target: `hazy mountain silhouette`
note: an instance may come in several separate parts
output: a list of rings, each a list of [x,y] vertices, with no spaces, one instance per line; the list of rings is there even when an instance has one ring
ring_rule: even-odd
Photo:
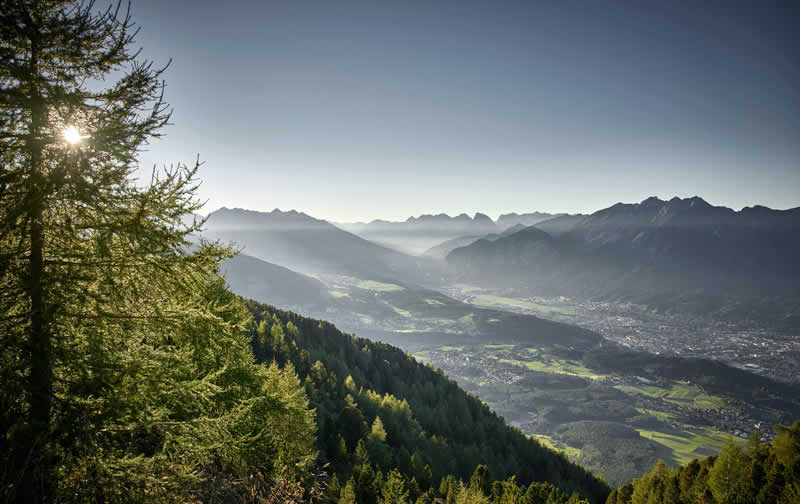
[[[513,226],[519,225],[526,226],[536,225],[540,222],[567,215],[562,213],[557,214],[553,214],[541,212],[532,212],[530,213],[519,214],[515,213],[503,214],[499,216],[496,222],[499,227],[504,230]]]
[[[621,298],[668,308],[729,309],[733,305],[737,311],[759,310],[775,302],[795,306],[800,293],[800,235],[800,208],[780,211],[758,206],[737,211],[724,207],[711,205],[698,197],[665,201],[652,197],[635,204],[620,203],[586,216],[558,217],[494,241],[480,240],[451,252],[447,257],[449,268],[459,277],[488,284],[528,288],[544,293]]]
[[[516,224],[507,229],[500,234],[492,233],[485,235],[476,235],[462,236],[447,240],[425,251],[422,255],[432,257],[443,261],[451,251],[457,248],[466,246],[482,239],[493,241],[497,239],[514,233],[526,228],[524,224]]]
[[[443,241],[466,235],[480,236],[501,230],[486,214],[478,213],[471,217],[463,213],[454,217],[442,213],[436,215],[424,214],[417,217],[410,217],[404,221],[395,221],[375,220],[368,223],[342,223],[337,226],[352,232],[363,238],[411,254],[420,254]]]
[[[468,237],[479,238],[492,233],[498,233],[517,225],[528,226],[555,217],[551,214],[538,212],[523,214],[504,214],[495,222],[485,214],[478,212],[472,217],[463,213],[453,217],[443,213],[435,215],[425,214],[415,217],[410,217],[404,221],[375,220],[368,223],[341,223],[336,225],[366,239],[407,253],[440,256],[445,247],[429,253],[429,250],[449,240],[459,240],[453,243],[464,245],[470,243]]]
[[[278,307],[295,310],[302,309],[322,308],[329,303],[332,299],[325,285],[314,278],[298,273],[286,268],[244,254],[240,254],[222,263],[221,270],[229,287],[232,291],[244,297],[271,304]]]
[[[276,209],[271,212],[261,212],[239,209],[222,208],[208,215],[203,237],[237,243],[246,254],[305,274],[332,273],[379,280],[386,278],[401,278],[411,281],[424,281],[430,274],[427,262],[373,243],[341,229],[327,222],[293,210],[284,212]]]
[[[566,214],[539,222],[535,226],[539,229],[544,231],[553,236],[558,236],[572,230],[575,225],[584,219],[587,216],[583,214]]]

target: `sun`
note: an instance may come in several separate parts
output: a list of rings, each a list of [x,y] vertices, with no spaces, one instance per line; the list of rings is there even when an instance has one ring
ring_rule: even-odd
[[[66,127],[62,130],[62,134],[65,140],[70,144],[75,144],[79,142],[87,136],[81,134],[77,127],[71,125]]]

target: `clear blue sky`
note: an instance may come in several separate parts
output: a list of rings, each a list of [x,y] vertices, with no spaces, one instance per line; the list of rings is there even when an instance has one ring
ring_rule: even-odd
[[[168,99],[174,106],[173,124],[140,160],[146,165],[203,159],[201,196],[209,201],[207,211],[223,206],[264,210],[293,208],[336,221],[395,219],[426,213],[541,211],[589,212],[620,201],[633,202],[654,194],[661,197],[701,195],[712,203],[738,207],[760,203],[781,209],[800,205],[800,12],[797,2],[551,1],[502,2],[440,1],[222,1],[133,0],[132,13],[142,30],[137,42],[146,57],[162,62],[174,58],[166,75]]]

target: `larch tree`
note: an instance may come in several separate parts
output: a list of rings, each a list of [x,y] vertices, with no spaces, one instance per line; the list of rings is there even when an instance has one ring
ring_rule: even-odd
[[[198,164],[158,170],[140,181],[137,156],[150,139],[159,137],[171,114],[163,96],[162,69],[140,59],[134,45],[136,29],[127,10],[56,0],[0,0],[0,381],[0,493],[3,501],[42,502],[70,499],[98,501],[187,499],[202,493],[209,473],[235,475],[258,469],[303,468],[313,461],[314,419],[294,370],[255,366],[244,332],[253,323],[243,306],[226,291],[218,275],[219,263],[231,254],[228,248],[193,240],[202,223],[189,217],[202,206],[196,198]]]
[[[387,478],[382,490],[382,495],[381,504],[407,504],[409,493],[406,488],[406,485],[402,475],[397,469],[393,469],[387,476]]]
[[[731,437],[725,448],[718,456],[709,472],[708,481],[708,486],[716,501],[721,504],[733,504],[746,501],[749,493],[749,461],[747,455],[737,446],[733,442]]]

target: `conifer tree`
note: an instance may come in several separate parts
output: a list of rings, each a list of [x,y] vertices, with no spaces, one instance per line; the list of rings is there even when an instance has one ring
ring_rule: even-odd
[[[356,493],[356,484],[353,478],[351,477],[341,491],[338,501],[339,504],[356,504],[357,500]]]
[[[729,504],[738,502],[746,496],[749,471],[749,461],[739,448],[729,439],[727,446],[716,459],[713,466],[709,472],[708,486],[717,502],[721,504]]]
[[[227,248],[191,242],[202,223],[185,219],[201,207],[195,196],[197,164],[154,171],[148,179],[138,180],[137,154],[149,140],[159,137],[170,116],[159,67],[140,59],[133,45],[136,30],[127,11],[59,0],[0,0],[0,270],[0,455],[2,500],[23,502],[84,501],[188,501],[203,493],[205,477],[214,472],[233,476],[256,470],[271,471],[281,464],[299,471],[313,462],[314,419],[294,370],[257,367],[243,334],[251,315],[225,289],[217,273],[220,262],[231,254]]]
[[[478,465],[475,469],[470,479],[469,488],[475,491],[479,491],[483,494],[486,495],[490,493],[490,487],[491,481],[489,477],[488,468],[486,465]]]
[[[376,416],[367,439],[367,447],[370,459],[379,468],[389,468],[392,458],[392,450],[386,441],[387,435],[382,422],[380,416]]]
[[[788,468],[792,468],[800,459],[800,420],[796,420],[792,426],[788,426],[780,425],[776,426],[778,435],[773,443],[776,455],[781,463]]]
[[[341,487],[338,478],[335,473],[332,477],[330,482],[327,487],[327,491],[328,495],[332,500],[336,500],[339,496],[341,492]]]
[[[381,504],[407,504],[409,493],[406,487],[403,477],[397,469],[393,469],[387,476],[386,481],[383,487]]]
[[[419,483],[421,488],[425,490],[430,488],[433,480],[432,471],[430,465],[425,464],[423,468],[422,474],[419,479]]]
[[[760,490],[756,502],[759,504],[765,504],[777,501],[786,483],[782,465],[778,462],[776,457],[773,455],[768,462],[769,464],[769,469],[767,473],[765,485]]]
[[[376,416],[371,428],[369,439],[373,439],[379,441],[386,441],[386,432],[382,423],[380,416]]]

